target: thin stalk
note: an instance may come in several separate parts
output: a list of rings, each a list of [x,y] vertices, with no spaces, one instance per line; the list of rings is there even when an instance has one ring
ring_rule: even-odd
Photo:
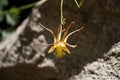
[[[37,2],[32,2],[34,3],[29,4],[19,7],[18,8],[18,9],[23,10],[33,7],[36,3]]]
[[[60,9],[60,15],[61,23],[64,24],[64,20],[63,9],[63,0],[61,0]],[[77,0],[74,0],[78,8],[80,8],[82,5],[84,1],[85,0],[80,0],[79,4]]]
[[[82,5],[84,1],[85,0],[80,0],[79,4],[77,0],[74,0],[78,8],[80,8]]]
[[[34,6],[36,2],[32,3],[19,7],[16,7],[16,9],[23,10],[30,8]],[[3,10],[5,11],[0,11],[1,14],[4,14],[9,13],[9,10]]]
[[[61,20],[62,25],[63,23],[63,18],[64,20],[63,11],[63,0],[61,0],[60,12],[62,13],[60,13],[61,19],[60,17]]]

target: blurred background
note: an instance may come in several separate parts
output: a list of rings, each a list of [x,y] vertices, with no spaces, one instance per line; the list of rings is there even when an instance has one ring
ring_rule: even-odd
[[[31,9],[35,4],[37,1],[40,1],[38,0],[0,0],[0,41],[4,40],[5,39],[11,35],[11,34],[23,20],[28,16],[29,16]]]

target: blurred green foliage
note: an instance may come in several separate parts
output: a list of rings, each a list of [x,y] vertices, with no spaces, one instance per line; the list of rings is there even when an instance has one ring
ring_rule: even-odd
[[[4,13],[2,11],[4,7],[4,6],[8,5],[8,0],[0,0],[0,21],[4,20],[3,19],[3,17]]]
[[[4,6],[8,5],[8,0],[0,0],[0,10],[2,10]]]
[[[20,10],[17,8],[13,7],[11,8],[5,13],[6,19],[7,24],[9,24],[14,27],[14,25],[15,27],[19,19],[17,18],[19,18]]]
[[[6,38],[11,34],[13,30],[11,30],[13,26],[14,27],[15,27],[19,21],[20,13],[21,11],[29,8],[33,7],[36,2],[25,5],[18,7],[12,7],[7,10],[3,10],[4,7],[8,5],[8,0],[0,0],[0,22],[4,21],[4,18],[8,26],[9,24],[11,27],[10,31],[9,29],[4,30],[0,29],[0,41],[4,40]]]

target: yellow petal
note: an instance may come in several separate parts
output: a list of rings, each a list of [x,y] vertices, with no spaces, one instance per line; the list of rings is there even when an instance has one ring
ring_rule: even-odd
[[[55,54],[56,58],[60,58],[64,56],[66,54],[62,51],[58,53],[57,51]]]
[[[52,48],[51,46],[49,50],[48,53],[52,53],[55,49],[53,45]]]
[[[70,54],[71,53],[67,47],[64,47],[63,50],[68,53]]]

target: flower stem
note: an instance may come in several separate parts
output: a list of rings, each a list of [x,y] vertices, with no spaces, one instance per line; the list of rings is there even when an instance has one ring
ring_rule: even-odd
[[[65,19],[63,13],[63,0],[61,0],[60,9],[60,15],[61,23],[64,24]],[[74,0],[78,8],[80,8],[82,5],[84,1],[85,0],[80,0],[79,4],[77,0]]]
[[[63,23],[63,18],[64,20],[63,11],[63,0],[61,0],[60,12],[61,19],[60,17],[61,21],[62,25]]]

